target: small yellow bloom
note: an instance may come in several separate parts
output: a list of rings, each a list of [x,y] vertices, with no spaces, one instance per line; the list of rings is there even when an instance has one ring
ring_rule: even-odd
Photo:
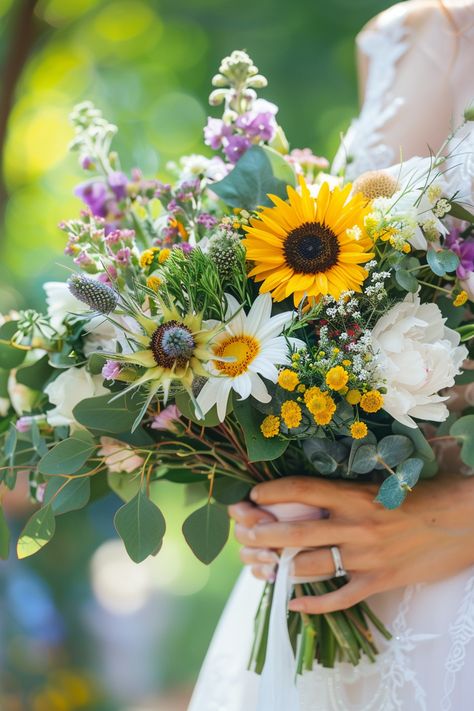
[[[374,413],[378,411],[382,408],[384,400],[382,394],[376,390],[372,390],[362,395],[360,402],[361,407],[365,412]]]
[[[351,361],[347,359],[345,359],[342,361],[342,365],[346,367],[350,366],[351,365]]]
[[[346,370],[341,366],[335,366],[329,370],[326,376],[326,384],[332,389],[338,391],[345,387],[348,381],[349,376]]]
[[[139,260],[140,267],[144,268],[152,264],[156,254],[160,251],[158,248],[150,248],[141,253]]]
[[[298,353],[294,353],[292,356],[292,360],[295,361],[299,361],[300,359],[300,354]]]
[[[346,399],[349,404],[354,405],[358,404],[360,402],[361,398],[361,394],[359,390],[355,389],[350,389],[346,395]]]
[[[453,302],[454,307],[459,307],[464,305],[467,301],[468,299],[468,295],[466,291],[462,290],[455,298]]]
[[[293,392],[299,383],[299,379],[297,373],[289,369],[283,369],[278,376],[278,383],[280,387],[291,392]]]
[[[368,429],[365,423],[356,421],[350,427],[351,436],[355,439],[361,439],[365,437],[368,433]]]
[[[163,264],[169,257],[172,251],[168,248],[164,248],[159,251],[159,253],[158,260],[159,264]]]
[[[330,423],[334,414],[335,406],[333,408],[328,408],[317,413],[313,414],[316,424],[322,426],[326,425]]]
[[[346,386],[343,387],[343,388],[339,390],[339,393],[344,396],[346,395],[349,390],[350,389]]]
[[[407,242],[403,245],[402,250],[402,252],[406,254],[410,253],[411,251],[411,245]]]
[[[299,386],[298,384],[297,391],[300,393],[304,393],[306,390],[306,385],[302,384],[300,384]]]
[[[336,347],[335,347],[331,350],[333,350],[333,354],[338,354],[340,351],[340,349]]]
[[[146,282],[146,286],[156,292],[157,292],[162,283],[162,281],[159,277],[155,276],[151,276],[147,278]]]
[[[287,400],[282,404],[281,409],[281,417],[283,421],[288,428],[295,428],[299,426],[301,422],[302,416],[302,411],[300,406],[296,402],[291,400]]]
[[[279,433],[280,429],[280,418],[276,416],[272,415],[267,415],[263,421],[260,426],[260,430],[265,438],[271,438],[275,436]]]

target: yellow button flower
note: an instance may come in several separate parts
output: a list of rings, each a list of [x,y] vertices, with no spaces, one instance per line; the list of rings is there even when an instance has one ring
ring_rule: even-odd
[[[300,406],[296,402],[291,400],[287,400],[282,404],[281,409],[281,417],[283,421],[288,428],[295,428],[299,426],[301,422],[302,416],[302,411]]]
[[[274,437],[279,434],[280,428],[280,418],[276,416],[272,415],[268,415],[263,421],[260,426],[260,430],[265,438],[270,438]]]
[[[466,291],[462,290],[455,298],[453,302],[454,307],[459,307],[464,305],[467,301],[468,299],[468,295]]]
[[[331,368],[328,372],[326,376],[326,384],[332,389],[338,391],[344,388],[348,382],[349,376],[346,370],[341,366],[336,366]]]
[[[379,391],[375,390],[371,390],[366,393],[361,397],[360,404],[361,408],[366,412],[370,413],[374,413],[378,411],[382,408],[384,400],[382,395]]]
[[[346,399],[349,404],[354,405],[358,404],[360,402],[361,398],[361,394],[359,390],[355,389],[351,389],[347,392],[346,397]]]
[[[283,369],[278,376],[278,383],[280,387],[288,391],[293,392],[299,383],[299,379],[297,373],[289,369]]]
[[[356,421],[350,427],[351,436],[355,439],[361,439],[365,437],[368,433],[368,429],[365,423]]]

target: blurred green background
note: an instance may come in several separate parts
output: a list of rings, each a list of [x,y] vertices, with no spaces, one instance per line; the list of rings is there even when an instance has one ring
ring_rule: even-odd
[[[56,223],[76,215],[81,207],[72,190],[83,178],[75,157],[67,154],[72,132],[67,117],[75,103],[91,98],[120,129],[115,144],[125,170],[138,166],[148,176],[165,176],[167,162],[185,153],[203,152],[202,129],[206,121],[210,80],[222,58],[233,49],[246,49],[270,82],[262,96],[280,105],[279,119],[293,147],[310,147],[318,154],[332,157],[341,134],[357,110],[354,37],[367,20],[393,3],[386,0],[300,0],[294,3],[271,0],[0,0],[0,61],[3,69],[0,96],[0,150],[3,156],[0,183],[0,311],[42,303],[41,282],[52,278],[64,280],[63,236]],[[236,547],[232,544],[209,570],[194,560],[183,544],[179,531],[186,503],[179,487],[171,487],[163,493],[166,508],[173,508],[175,524],[159,557],[137,567],[127,561],[114,537],[111,520],[118,503],[111,496],[87,511],[63,518],[56,539],[31,562],[0,564],[0,709],[7,711],[67,711],[78,708],[100,711],[181,711],[220,612],[239,569]]]

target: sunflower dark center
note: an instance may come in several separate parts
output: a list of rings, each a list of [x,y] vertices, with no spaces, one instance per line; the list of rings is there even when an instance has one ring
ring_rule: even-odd
[[[336,264],[339,251],[339,244],[335,233],[328,227],[318,222],[307,222],[292,230],[286,237],[284,248],[285,261],[295,272],[308,274],[313,273],[324,272]]]
[[[189,329],[182,323],[172,320],[158,327],[154,332],[151,338],[150,347],[157,365],[164,368],[185,367],[191,358],[196,345],[193,335]]]

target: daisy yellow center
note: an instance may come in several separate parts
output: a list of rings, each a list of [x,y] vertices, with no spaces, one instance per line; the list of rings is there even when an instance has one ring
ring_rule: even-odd
[[[305,222],[290,232],[285,239],[284,248],[285,263],[297,273],[312,274],[326,271],[337,263],[339,251],[339,244],[335,233],[328,227],[318,222]]]
[[[256,357],[260,351],[260,344],[253,336],[242,334],[240,335],[230,336],[218,344],[214,351],[216,356],[227,358],[233,358],[234,360],[228,362],[218,361],[215,362],[216,368],[228,377],[236,377],[246,372],[249,366]]]

